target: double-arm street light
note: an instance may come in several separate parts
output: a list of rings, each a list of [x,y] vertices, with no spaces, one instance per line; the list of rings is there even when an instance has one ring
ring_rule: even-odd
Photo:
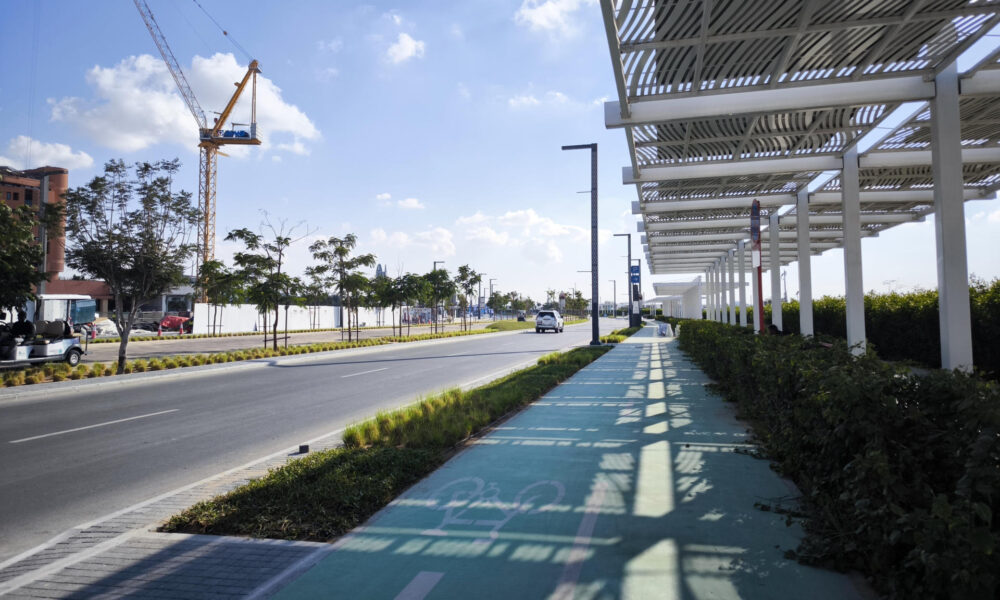
[[[570,150],[589,149],[591,154],[591,252],[592,266],[591,270],[592,280],[592,297],[591,301],[592,309],[592,336],[591,345],[601,345],[599,331],[597,298],[599,294],[598,289],[598,245],[597,166],[597,143],[590,144],[562,146],[562,150]]]

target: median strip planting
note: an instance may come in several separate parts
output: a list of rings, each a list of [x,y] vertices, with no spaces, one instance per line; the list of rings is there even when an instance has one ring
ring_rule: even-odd
[[[137,359],[126,362],[124,373],[156,371],[195,366],[303,354],[426,340],[492,333],[492,330],[476,330],[407,336],[388,336],[348,342],[331,342],[291,346],[274,350],[270,348],[257,348],[207,354],[190,354],[148,359]],[[4,371],[0,377],[0,387],[10,387],[51,382],[113,376],[117,372],[118,361],[106,365],[102,363],[80,364],[75,369],[64,363],[51,363],[40,366]]]
[[[610,347],[583,347],[542,357],[537,364],[470,391],[449,390],[398,410],[380,413],[374,418],[346,429],[343,447],[321,452],[296,460],[226,494],[198,504],[171,518],[160,531],[261,537],[298,540],[329,541],[350,531],[445,461],[461,443],[506,416],[532,402],[608,351]]]

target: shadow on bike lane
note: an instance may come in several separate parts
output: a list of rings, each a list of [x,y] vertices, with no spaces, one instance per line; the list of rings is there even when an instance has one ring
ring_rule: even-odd
[[[705,390],[708,379],[679,353],[674,340],[657,339],[649,327],[587,367],[432,474],[335,545],[336,550],[277,594],[277,598],[355,597],[360,598],[611,598],[700,599],[704,598],[845,599],[872,597],[855,578],[798,564],[782,556],[801,539],[801,529],[781,514],[756,508],[755,503],[792,506],[798,490],[772,472],[766,463],[747,454],[745,426],[734,419],[731,408]]]

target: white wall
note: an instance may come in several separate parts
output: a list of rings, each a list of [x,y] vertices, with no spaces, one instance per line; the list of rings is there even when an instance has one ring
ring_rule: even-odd
[[[266,320],[269,329],[274,320],[274,311],[265,317],[259,314],[257,308],[252,305],[230,305],[220,306],[216,312],[213,306],[205,303],[196,303],[194,310],[194,334],[212,333],[213,315],[219,320],[215,331],[219,333],[233,333],[262,331]],[[340,312],[339,308],[330,306],[308,307],[291,306],[288,310],[288,329],[292,330],[336,328],[340,326],[339,320]],[[285,311],[283,306],[279,311],[278,329],[282,332],[285,328]]]

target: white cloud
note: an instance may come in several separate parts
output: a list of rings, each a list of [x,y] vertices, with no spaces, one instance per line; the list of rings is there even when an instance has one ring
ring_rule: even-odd
[[[515,109],[540,105],[540,101],[534,96],[529,94],[519,95],[508,99],[508,106]]]
[[[327,67],[322,69],[317,70],[316,77],[319,81],[323,82],[327,82],[339,76],[339,69],[332,67]]]
[[[400,64],[414,58],[423,58],[425,51],[425,43],[415,39],[405,33],[400,33],[395,43],[390,45],[387,51],[387,59],[393,64]]]
[[[462,27],[458,24],[452,24],[449,31],[451,36],[455,39],[460,41],[464,41],[465,37],[464,31]]]
[[[93,94],[92,98],[65,97],[58,100],[50,99],[53,120],[72,124],[103,146],[125,152],[136,151],[164,142],[180,144],[194,149],[198,136],[197,127],[163,62],[149,55],[128,57],[112,67],[94,66],[85,76]],[[262,75],[257,76],[257,116],[265,150],[276,143],[291,151],[301,152],[303,142],[320,139],[320,133],[308,116],[295,106],[284,101],[279,87]],[[185,69],[186,76],[207,117],[211,119],[211,110],[224,107],[233,93],[232,82],[242,79],[247,67],[238,64],[233,55],[219,53],[209,58],[195,56],[190,67]],[[232,114],[231,121],[248,123],[250,109],[249,94],[244,94]],[[234,156],[246,155],[246,150],[233,146],[226,151]]]
[[[422,209],[426,207],[416,198],[405,198],[407,199],[397,201],[397,205],[401,208],[406,209]]]
[[[466,100],[471,99],[471,93],[469,89],[465,84],[461,82],[457,84],[457,91],[460,97]]]
[[[320,40],[317,44],[318,49],[321,51],[325,51],[333,53],[339,52],[343,46],[343,40],[339,37],[338,37],[328,41]]]
[[[51,166],[62,167],[70,170],[90,167],[93,163],[93,158],[83,151],[73,152],[70,146],[58,143],[46,143],[35,140],[27,136],[21,135],[10,140],[5,151],[5,155],[0,155],[0,165],[9,166],[16,169],[28,169],[43,166]],[[29,160],[30,154],[30,164],[25,163]]]
[[[508,99],[508,106],[513,109],[521,109],[537,107],[564,107],[568,105],[578,106],[578,104],[570,99],[566,94],[556,91],[548,91],[540,98],[533,94],[529,93],[516,95]]]
[[[370,233],[372,241],[377,245],[397,249],[420,249],[429,250],[437,256],[455,256],[456,250],[452,233],[443,227],[437,227],[426,231],[410,234],[399,231],[389,233],[381,228],[373,229]]]
[[[309,151],[301,141],[296,140],[296,141],[289,143],[281,143],[276,146],[277,149],[300,155],[308,155]]]
[[[559,35],[567,36],[576,33],[578,26],[572,19],[573,14],[582,7],[596,4],[596,0],[523,0],[521,6],[515,14],[515,22],[520,25],[528,27],[531,31],[553,33]]]
[[[392,198],[390,193],[381,193],[376,195],[376,200],[381,201],[387,201]]]
[[[502,246],[507,245],[510,240],[510,234],[507,232],[499,232],[488,226],[476,226],[468,229],[466,235],[466,239],[488,242],[495,245]]]
[[[480,211],[477,211],[474,215],[466,217],[459,217],[456,221],[456,225],[465,226],[479,224],[489,221],[492,218],[485,215]]]
[[[996,210],[988,215],[987,222],[993,224],[1000,224],[1000,210]]]

